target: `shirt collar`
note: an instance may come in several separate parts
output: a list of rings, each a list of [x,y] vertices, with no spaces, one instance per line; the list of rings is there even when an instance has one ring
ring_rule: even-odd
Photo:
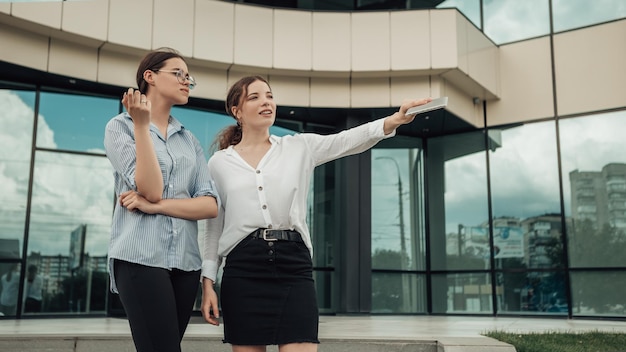
[[[170,115],[169,120],[168,132],[169,134],[170,128],[173,129],[174,134],[175,133],[181,131],[185,128],[183,124],[178,120],[174,117]],[[131,122],[132,122],[132,119],[128,112],[124,112],[124,114],[125,118]]]
[[[281,140],[281,137],[273,135],[270,135],[269,139],[271,144],[274,145],[280,144]],[[224,149],[223,149],[227,155],[232,155],[234,152],[234,147],[235,146],[231,145]]]

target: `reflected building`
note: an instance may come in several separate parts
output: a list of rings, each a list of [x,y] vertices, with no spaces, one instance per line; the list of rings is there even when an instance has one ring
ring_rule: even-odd
[[[528,268],[545,269],[559,267],[563,266],[562,248],[560,245],[563,233],[562,228],[562,218],[560,214],[547,214],[522,220],[522,225],[525,236],[526,251],[525,256],[525,261]]]
[[[70,300],[74,292],[68,291],[77,291],[84,292],[84,295],[90,295],[89,291],[79,287],[73,281],[75,276],[83,275],[88,279],[83,281],[81,279],[80,284],[84,284],[87,288],[92,287],[93,274],[95,271],[106,275],[107,269],[107,256],[90,257],[88,253],[83,255],[83,259],[85,266],[76,270],[69,270],[73,259],[68,255],[41,255],[41,253],[31,253],[28,257],[27,262],[31,265],[35,265],[38,269],[38,274],[43,278],[42,293],[43,300],[42,311],[36,313],[62,313],[67,311],[90,312],[88,305],[85,304],[81,307],[77,306],[73,309],[60,308],[72,303],[66,302],[59,304],[58,300]],[[84,297],[79,300],[85,303],[88,298]],[[105,296],[107,292],[101,292],[101,296]],[[99,286],[105,288],[107,283]]]
[[[585,171],[573,170],[569,174],[571,189],[571,200],[572,218],[576,221],[589,220],[593,225],[594,229],[598,229],[605,224],[621,229],[626,229],[626,164],[622,163],[611,163],[606,165],[599,171]]]

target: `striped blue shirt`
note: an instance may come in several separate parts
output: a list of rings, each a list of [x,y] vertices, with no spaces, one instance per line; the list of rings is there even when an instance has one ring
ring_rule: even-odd
[[[187,271],[200,270],[202,263],[198,241],[198,222],[157,214],[145,214],[140,211],[132,212],[116,203],[113,216],[108,258],[112,292],[117,292],[112,266],[113,259],[117,259],[149,266],[170,269],[175,268]],[[202,147],[193,134],[174,118],[170,117],[166,140],[156,126],[151,124],[150,131],[164,183],[162,199],[179,199],[203,196],[217,196],[212,179],[210,178]],[[129,190],[137,190],[135,182],[136,154],[133,120],[125,111],[111,119],[106,125],[104,143],[107,156],[114,169],[115,194],[118,195]]]

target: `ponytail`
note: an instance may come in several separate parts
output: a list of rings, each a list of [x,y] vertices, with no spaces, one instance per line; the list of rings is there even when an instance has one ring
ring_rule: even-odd
[[[239,143],[242,137],[242,133],[241,126],[238,124],[232,125],[226,127],[219,132],[211,146],[211,150],[214,151],[222,150],[227,148],[231,145],[235,145]]]

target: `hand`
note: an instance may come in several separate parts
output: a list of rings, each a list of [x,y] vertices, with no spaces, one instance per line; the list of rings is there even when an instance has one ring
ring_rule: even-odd
[[[202,285],[203,291],[201,307],[201,312],[204,318],[208,323],[212,325],[219,326],[219,315],[218,300],[216,292],[213,288],[213,281],[207,278],[203,278]]]
[[[143,94],[138,90],[134,90],[133,88],[129,88],[127,92],[125,92],[122,99],[122,103],[128,112],[136,126],[140,126],[149,127],[150,122],[151,108],[151,102],[147,98],[145,94]]]
[[[141,194],[135,191],[131,190],[120,194],[119,199],[120,205],[126,207],[129,211],[133,212],[138,210],[144,213],[148,214],[152,214],[156,213],[155,204],[150,202],[144,198]]]
[[[409,123],[413,121],[416,115],[415,114],[407,116],[406,117],[406,113],[410,108],[426,104],[432,101],[432,98],[426,98],[418,100],[404,100],[403,103],[399,109],[398,114],[399,112],[400,117],[398,122],[401,124],[405,124]]]
[[[403,103],[399,109],[399,111],[390,116],[385,119],[384,128],[384,132],[386,135],[392,132],[401,125],[409,123],[413,121],[416,115],[415,114],[407,116],[406,114],[407,110],[413,107],[426,104],[432,101],[432,98],[425,98],[418,100],[404,100]]]

